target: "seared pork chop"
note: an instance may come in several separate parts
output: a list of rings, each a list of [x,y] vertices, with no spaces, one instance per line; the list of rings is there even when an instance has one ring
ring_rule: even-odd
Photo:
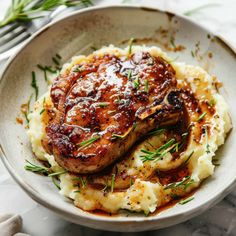
[[[95,55],[88,61],[75,65],[64,74],[58,76],[53,83],[51,90],[51,98],[57,111],[55,119],[49,123],[46,129],[47,136],[43,141],[43,145],[48,152],[54,155],[58,164],[67,170],[76,173],[92,173],[97,172],[103,169],[125,154],[135,142],[145,135],[151,130],[161,125],[171,125],[177,122],[182,112],[182,105],[178,98],[178,93],[176,86],[175,72],[169,63],[160,57],[153,57],[149,53],[137,52],[127,57],[120,57],[108,54],[101,56]]]

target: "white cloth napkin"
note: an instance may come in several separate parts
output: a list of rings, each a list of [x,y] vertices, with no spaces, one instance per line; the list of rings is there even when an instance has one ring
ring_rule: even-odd
[[[20,233],[20,232],[22,228],[22,219],[19,215],[13,214],[0,214],[0,235],[3,236],[29,236],[28,234]]]

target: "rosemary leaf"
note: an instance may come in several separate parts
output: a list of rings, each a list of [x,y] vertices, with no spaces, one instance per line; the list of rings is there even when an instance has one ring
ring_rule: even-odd
[[[108,105],[110,104],[107,102],[102,102],[97,105],[102,108],[109,106]]]
[[[40,112],[39,114],[41,114],[39,115],[43,114],[45,111],[44,107]]]
[[[132,48],[134,40],[134,38],[131,38],[129,42],[128,54],[129,56],[132,52]]]
[[[208,112],[205,112],[201,114],[197,120],[198,123],[200,121],[203,120],[207,113]]]
[[[139,81],[138,77],[134,80],[133,84],[134,83],[133,85],[135,89],[138,89],[139,87]]]
[[[77,145],[82,148],[84,148],[90,145],[100,138],[101,137],[97,135],[97,136],[94,137],[90,139],[83,141],[78,144]]]
[[[62,175],[63,174],[67,173],[69,171],[64,170],[63,171],[57,172],[52,173],[48,175],[49,177]]]
[[[128,80],[130,80],[132,76],[132,71],[131,68],[128,72],[127,76]]]
[[[188,198],[183,200],[178,203],[181,205],[183,205],[193,200],[194,198],[195,197],[190,197]]]
[[[147,94],[149,91],[149,87],[148,80],[145,80],[144,83],[144,87],[145,85],[144,90]]]
[[[115,174],[112,174],[111,185],[111,192],[113,192],[115,185]]]
[[[35,100],[39,99],[38,98],[38,89],[39,91],[36,79],[36,76],[34,71],[32,71],[32,76],[31,87],[35,89]]]
[[[52,176],[51,175],[51,179],[53,183],[56,187],[59,191],[61,189],[56,177]]]

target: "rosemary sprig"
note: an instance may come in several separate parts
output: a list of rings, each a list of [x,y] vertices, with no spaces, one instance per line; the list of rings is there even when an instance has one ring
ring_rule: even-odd
[[[202,120],[203,120],[207,113],[208,112],[205,112],[201,114],[196,121],[198,122]]]
[[[86,7],[92,5],[92,2],[89,0],[49,0],[39,1],[39,3],[33,5],[31,0],[12,0],[12,4],[11,5],[8,9],[3,20],[1,21],[0,22],[0,27],[2,27],[9,24],[13,22],[29,22],[33,20],[34,19],[44,17],[43,12],[48,11],[52,11],[58,7],[63,5],[67,7],[70,7],[82,5]]]
[[[25,165],[25,170],[27,170],[33,172],[39,173],[41,174],[48,175],[49,173],[49,168],[43,167],[45,166],[41,166],[31,163],[30,161],[26,160],[26,162],[29,164]]]
[[[97,135],[97,136],[94,137],[87,140],[83,141],[78,144],[77,144],[80,148],[84,148],[90,145],[100,138],[101,137]]]
[[[164,190],[170,189],[178,187],[182,185],[185,186],[186,181],[190,179],[190,176],[186,176],[182,181],[171,183],[169,184],[164,187]]]
[[[190,197],[188,198],[183,200],[178,203],[181,205],[183,205],[193,200],[194,198],[195,197]]]
[[[115,185],[115,174],[112,174],[111,183],[111,192],[113,192]]]
[[[32,72],[32,76],[31,87],[35,89],[35,100],[39,99],[38,98],[38,91],[39,89],[37,84],[35,72],[33,70]]]

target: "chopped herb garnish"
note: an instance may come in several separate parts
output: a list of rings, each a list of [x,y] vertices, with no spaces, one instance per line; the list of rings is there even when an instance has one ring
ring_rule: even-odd
[[[165,186],[164,188],[165,190],[175,188],[181,186],[185,186],[186,181],[190,179],[190,176],[186,176],[182,181],[178,182],[171,183]]]
[[[174,37],[172,35],[170,38],[170,42],[173,48],[176,48],[175,41]]]
[[[131,68],[128,72],[127,76],[128,80],[130,80],[132,76],[132,71]]]
[[[187,183],[185,184],[184,189],[186,189],[190,186],[196,182],[192,179]]]
[[[205,112],[201,114],[197,120],[198,123],[200,121],[203,120],[207,113],[208,112]]]
[[[115,174],[112,174],[111,183],[111,192],[113,192],[115,185]]]
[[[107,102],[101,102],[103,103],[99,103],[98,106],[102,108],[106,107],[110,104]]]
[[[182,197],[176,194],[171,193],[170,195],[172,199],[177,200],[181,198]]]
[[[133,85],[135,89],[138,89],[139,87],[139,81],[138,77],[134,80],[133,84],[134,83]]]
[[[180,168],[186,165],[187,164],[194,153],[194,151],[192,151],[185,161],[180,165]]]
[[[194,198],[195,197],[190,197],[188,198],[183,200],[178,203],[182,205],[183,205],[193,200]]]
[[[77,144],[79,147],[84,148],[90,145],[100,138],[100,136],[96,136],[88,140],[82,141],[81,143]]]
[[[82,188],[85,188],[87,184],[87,180],[81,177],[79,177],[80,183],[81,181]]]
[[[203,128],[205,129],[206,143],[206,153],[209,154],[210,152],[210,146],[208,142],[208,131],[206,126]]]
[[[194,59],[195,55],[193,51],[191,49],[191,54]]]
[[[52,176],[51,178],[53,183],[56,187],[56,188],[60,190],[61,189],[56,177]]]
[[[64,174],[68,172],[67,170],[62,170],[64,171],[56,172],[52,173],[47,176],[51,177],[54,176],[58,176]]]
[[[126,137],[126,135],[122,135],[114,134],[113,132],[112,136],[113,138],[117,138],[122,139]]]
[[[130,187],[134,184],[133,180],[134,179],[130,178]]]
[[[39,99],[38,98],[38,88],[36,80],[36,76],[34,71],[32,71],[32,78],[31,85],[35,90],[35,100]]]
[[[57,52],[55,56],[60,60],[63,58],[61,57]]]
[[[94,51],[98,50],[98,48],[94,46],[89,47]]]
[[[177,144],[179,143],[176,143],[175,139],[171,138],[168,142],[164,144],[160,147],[158,148],[154,151],[149,151],[142,149],[141,148],[141,152],[145,153],[146,155],[139,156],[143,162],[150,161],[154,161],[152,160],[158,161],[162,159],[167,153],[172,151],[175,150]]]
[[[134,38],[131,38],[129,42],[128,54],[129,56],[132,52],[132,48],[134,40]]]
[[[211,107],[215,105],[216,103],[217,102],[213,99],[212,98],[209,102],[209,104]]]
[[[144,83],[144,87],[145,85],[144,90],[147,94],[149,91],[149,87],[148,80],[145,80]]]
[[[40,112],[39,114],[41,114],[39,115],[43,114],[45,111],[44,107]]]
[[[52,61],[58,66],[60,66],[60,62],[59,62],[58,58],[54,57],[52,57]]]
[[[137,123],[134,123],[132,127],[132,130],[135,130],[137,126]]]
[[[78,189],[79,190],[75,190],[74,193],[78,193],[82,192]]]

